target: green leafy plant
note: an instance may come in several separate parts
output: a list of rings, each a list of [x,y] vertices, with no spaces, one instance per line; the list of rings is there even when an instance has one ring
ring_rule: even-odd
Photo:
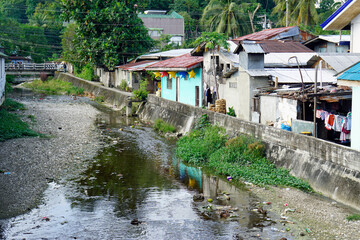
[[[141,81],[139,89],[133,91],[133,98],[139,100],[143,101],[146,100],[149,93],[147,90],[147,86],[148,84],[147,80],[142,80],[144,81]]]
[[[227,115],[231,116],[236,117],[236,115],[235,111],[233,107],[229,107],[229,112],[228,110]]]
[[[104,101],[104,97],[102,96],[96,96],[94,100],[95,102],[99,103],[103,103]]]
[[[155,130],[164,134],[165,133],[172,133],[176,132],[176,128],[172,125],[165,122],[161,119],[156,119],[154,124],[154,128]]]
[[[127,91],[128,87],[128,85],[127,81],[123,79],[123,81],[122,79],[119,86],[120,90],[125,91]]]
[[[94,69],[92,68],[90,64],[86,64],[86,65],[79,69],[75,72],[75,76],[86,80],[91,81],[94,79],[95,79]]]
[[[199,130],[200,129],[205,128],[211,125],[209,121],[208,120],[208,116],[207,114],[203,114],[196,122],[194,128],[195,130]]]
[[[349,221],[359,221],[360,219],[360,214],[354,214],[349,216],[348,216],[345,218]]]
[[[223,175],[230,176],[234,179],[250,181],[255,184],[262,186],[270,185],[283,186],[289,186],[310,192],[313,191],[309,184],[302,180],[290,175],[288,170],[278,168],[272,163],[264,157],[265,153],[265,146],[259,141],[254,138],[243,135],[228,140],[223,128],[216,126],[209,125],[207,121],[207,116],[203,115],[196,124],[201,127],[196,128],[186,136],[183,137],[177,142],[176,155],[184,161],[188,163],[199,164],[203,166],[208,167],[217,173]]]

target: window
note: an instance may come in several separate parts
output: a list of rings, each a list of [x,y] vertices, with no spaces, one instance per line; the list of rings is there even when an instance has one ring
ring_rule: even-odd
[[[237,88],[237,82],[229,82],[229,88]]]
[[[167,77],[167,89],[172,89],[172,79],[173,78]]]

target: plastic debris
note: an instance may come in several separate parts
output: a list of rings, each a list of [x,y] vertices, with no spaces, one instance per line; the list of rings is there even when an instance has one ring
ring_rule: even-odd
[[[263,204],[270,205],[271,205],[271,202],[263,202]]]
[[[284,203],[283,206],[285,206],[285,207],[289,205],[286,203]]]
[[[227,181],[232,181],[232,177],[230,176],[228,176],[227,179]]]
[[[311,230],[308,228],[305,229],[307,233],[311,233]]]
[[[208,198],[207,200],[210,204],[211,202],[212,204],[213,200],[212,198]]]
[[[10,172],[4,172],[4,175],[10,175],[12,173]]]
[[[50,221],[50,218],[46,217],[44,217],[43,216],[42,221]]]

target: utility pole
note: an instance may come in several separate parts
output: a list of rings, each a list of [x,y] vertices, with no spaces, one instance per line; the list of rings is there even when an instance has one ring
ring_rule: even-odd
[[[286,27],[290,26],[289,25],[289,12],[288,9],[289,11],[288,1],[289,0],[286,0]]]
[[[267,29],[267,17],[266,13],[263,15],[257,16],[260,18],[265,19],[263,21],[259,22],[262,26],[264,31],[264,29]]]

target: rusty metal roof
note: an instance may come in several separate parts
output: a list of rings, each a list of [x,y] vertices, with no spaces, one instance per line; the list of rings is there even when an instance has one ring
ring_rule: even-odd
[[[297,26],[291,26],[289,27],[276,28],[270,29],[266,29],[259,32],[257,32],[250,34],[237,38],[233,39],[234,42],[238,43],[239,41],[248,40],[254,40],[256,41],[261,40],[270,39],[281,33],[286,32],[291,29],[293,28],[297,28]]]
[[[147,67],[145,68],[148,70],[152,70],[165,71],[169,70],[178,71],[187,71],[200,65],[203,61],[203,57],[199,56],[192,56],[189,52],[188,54],[158,62]]]
[[[134,71],[141,71],[145,70],[145,67],[155,63],[159,61],[139,61],[141,62],[130,63],[123,65],[122,65],[115,67],[123,70]]]
[[[300,42],[289,41],[269,40],[261,40],[263,41],[258,41],[258,42],[266,53],[298,53],[309,52],[314,53],[314,51],[300,43]]]

